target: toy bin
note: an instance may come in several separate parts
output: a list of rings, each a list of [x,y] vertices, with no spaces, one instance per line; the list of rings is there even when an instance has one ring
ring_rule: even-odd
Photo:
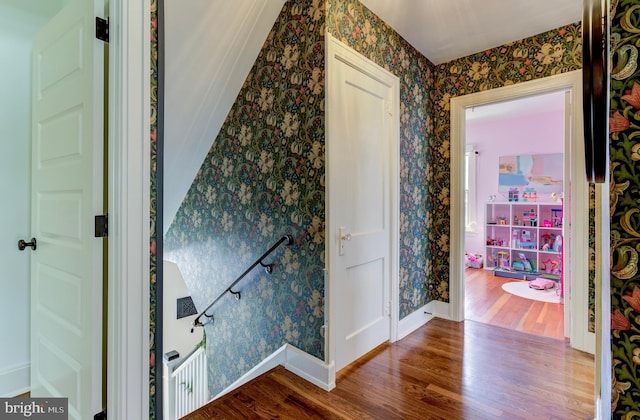
[[[483,266],[483,259],[482,255],[478,254],[466,254],[465,258],[466,266],[472,268],[482,268]]]

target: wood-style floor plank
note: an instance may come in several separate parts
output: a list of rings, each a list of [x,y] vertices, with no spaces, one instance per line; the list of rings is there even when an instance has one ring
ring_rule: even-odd
[[[186,419],[275,419],[497,419],[589,419],[594,417],[594,362],[592,356],[569,348],[565,341],[521,332],[472,321],[458,323],[434,318],[427,324],[399,342],[383,345],[338,372],[334,391],[326,392],[280,367],[275,369],[189,415]]]
[[[564,340],[564,305],[559,303],[547,303],[524,298],[510,294],[502,289],[502,284],[518,280],[510,278],[495,276],[489,270],[466,268],[465,273],[465,315],[466,319],[537,335]]]

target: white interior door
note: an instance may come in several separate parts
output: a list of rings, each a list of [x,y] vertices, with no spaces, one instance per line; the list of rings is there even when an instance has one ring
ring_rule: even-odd
[[[391,213],[391,164],[393,132],[392,117],[393,82],[395,78],[371,63],[357,56],[337,58],[332,52],[329,67],[328,93],[330,110],[328,155],[330,223],[329,228],[330,253],[331,305],[330,325],[335,342],[335,362],[337,371],[391,338]]]
[[[35,397],[67,397],[69,402],[69,418],[91,419],[102,407],[102,239],[94,238],[93,216],[101,213],[103,206],[103,91],[104,45],[94,37],[94,18],[103,14],[103,5],[93,0],[76,0],[71,2],[43,28],[34,40],[32,94],[32,235],[37,241],[37,248],[31,251],[31,395]]]

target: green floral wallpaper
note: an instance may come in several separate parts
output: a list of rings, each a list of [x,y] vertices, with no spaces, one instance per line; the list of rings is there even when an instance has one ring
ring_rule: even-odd
[[[150,418],[156,418],[156,348],[155,344],[157,306],[156,305],[156,277],[157,269],[156,246],[157,235],[156,234],[157,212],[158,180],[156,168],[158,149],[156,140],[158,123],[157,117],[158,107],[158,9],[157,0],[151,0],[151,36],[150,45],[151,51],[150,66],[151,70],[150,83],[150,91],[151,95],[150,102],[151,113],[150,118],[150,140],[151,145],[150,154],[151,169],[150,178],[150,260],[150,312],[149,327],[150,331],[149,342],[150,354],[149,361],[150,365],[149,376],[150,385],[149,398]]]
[[[612,2],[611,49],[612,55],[610,137],[610,176],[611,252],[612,261],[611,276],[611,341],[613,363],[612,418],[629,420],[640,418],[640,275],[638,271],[638,252],[640,248],[640,208],[637,195],[640,191],[640,172],[637,165],[640,160],[640,73],[638,67],[638,47],[640,43],[640,5],[637,1],[621,0]]]
[[[431,97],[434,69],[432,64],[392,29],[358,1],[330,0],[327,7],[327,32],[382,67],[399,77],[400,83],[400,266],[399,316],[400,320],[434,299],[448,301],[447,267],[432,262],[447,259],[449,241],[443,240],[435,223],[437,214],[448,213],[448,203],[431,194],[425,186],[444,181],[433,177],[433,170],[448,161],[448,150],[444,150],[433,143],[433,120],[431,110]]]
[[[268,248],[285,234],[291,234],[296,241],[291,247],[281,246],[269,258],[278,264],[272,275],[256,268],[235,288],[243,293],[238,302],[229,294],[212,309],[216,321],[206,327],[211,392],[218,393],[285,343],[289,343],[320,359],[324,359],[324,257],[325,243],[324,132],[324,3],[319,0],[293,0],[286,2],[237,98],[166,235],[164,246],[165,259],[177,262],[198,309],[204,308]]]

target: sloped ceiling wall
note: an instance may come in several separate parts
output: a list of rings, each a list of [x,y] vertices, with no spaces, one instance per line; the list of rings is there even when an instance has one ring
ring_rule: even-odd
[[[176,0],[165,0],[165,81],[164,208],[163,225],[165,234],[219,131],[269,32],[286,0],[255,1],[251,0],[190,0],[187,8],[184,2]]]

